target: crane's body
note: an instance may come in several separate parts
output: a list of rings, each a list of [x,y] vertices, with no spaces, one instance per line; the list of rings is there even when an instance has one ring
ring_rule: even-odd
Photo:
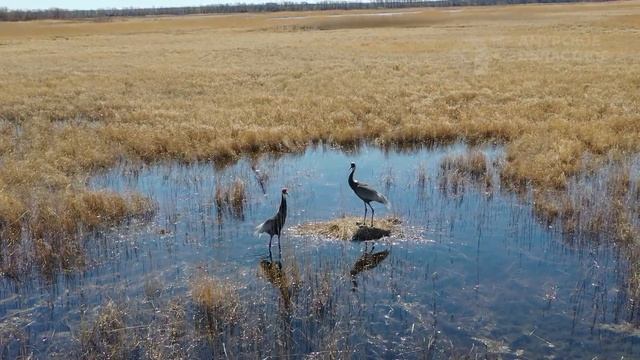
[[[373,219],[375,211],[374,210],[370,203],[372,202],[378,202],[383,204],[388,207],[389,203],[385,196],[377,191],[367,184],[359,182],[353,178],[355,171],[356,167],[355,163],[351,163],[350,172],[351,170],[348,180],[349,185],[356,195],[364,202],[365,206],[365,212],[364,217],[363,224],[366,223],[367,205],[371,208],[372,213],[371,218],[371,226],[373,226]]]
[[[278,245],[279,249],[281,248],[280,243],[280,239],[281,233],[285,223],[287,214],[287,188],[282,189],[281,201],[278,212],[275,215],[256,227],[256,233],[260,234],[265,233],[270,236],[269,249],[271,255],[271,250],[272,240],[274,236],[278,236]]]

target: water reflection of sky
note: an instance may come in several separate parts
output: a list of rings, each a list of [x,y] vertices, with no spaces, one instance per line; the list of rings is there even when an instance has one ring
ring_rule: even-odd
[[[363,207],[346,182],[350,161],[357,162],[356,178],[373,185],[392,201],[392,211],[374,203],[377,217],[393,214],[403,219],[403,235],[377,242],[376,251],[389,250],[389,255],[374,268],[359,272],[354,280],[347,274],[365,250],[365,245],[284,233],[282,263],[332,276],[339,320],[351,324],[346,336],[359,356],[412,357],[427,346],[424,339],[435,339],[436,346],[448,341],[460,349],[483,347],[502,356],[535,358],[546,356],[583,358],[598,354],[606,358],[633,357],[638,350],[638,338],[605,330],[601,324],[622,323],[625,315],[614,250],[604,247],[572,248],[565,245],[559,232],[537,223],[529,207],[512,194],[500,192],[496,176],[492,196],[469,184],[461,195],[443,194],[438,187],[439,163],[444,155],[465,151],[465,146],[454,146],[403,152],[387,152],[368,146],[350,154],[321,147],[278,158],[246,159],[220,171],[208,163],[185,165],[173,163],[137,167],[124,165],[92,179],[92,188],[143,193],[158,202],[158,213],[150,224],[137,224],[103,233],[87,241],[88,268],[81,273],[61,275],[53,286],[34,281],[17,285],[4,280],[0,289],[0,316],[6,321],[18,312],[28,312],[24,325],[35,348],[46,348],[41,340],[53,332],[72,332],[84,315],[109,299],[126,299],[131,302],[145,298],[145,285],[151,281],[163,283],[162,297],[186,296],[190,277],[201,269],[238,284],[243,299],[262,298],[275,315],[279,293],[257,274],[258,265],[267,253],[268,238],[253,235],[254,226],[276,212],[282,186],[290,188],[288,226],[345,215],[362,216]],[[227,213],[218,218],[214,202],[215,183],[227,183],[238,177],[247,182],[248,198],[243,221]],[[316,351],[310,328],[298,320],[291,353]],[[263,195],[252,166],[268,176]],[[425,167],[428,180],[423,188],[418,185],[417,168]],[[500,155],[500,149],[482,148],[491,160]],[[249,311],[263,312],[265,307],[251,307]]]

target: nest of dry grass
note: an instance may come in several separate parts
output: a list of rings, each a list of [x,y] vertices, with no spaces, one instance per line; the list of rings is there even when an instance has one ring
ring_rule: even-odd
[[[373,227],[361,224],[359,217],[343,217],[322,222],[311,222],[300,225],[292,229],[295,234],[302,235],[309,235],[344,240],[346,241],[351,240],[356,241],[375,240],[383,237],[390,236],[392,232],[398,230],[401,223],[401,219],[394,217],[388,217],[376,220]]]

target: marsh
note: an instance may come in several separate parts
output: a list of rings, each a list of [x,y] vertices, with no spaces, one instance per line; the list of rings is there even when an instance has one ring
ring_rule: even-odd
[[[486,146],[472,149],[460,144],[445,147],[423,148],[396,152],[368,146],[346,151],[320,145],[297,154],[244,159],[222,169],[205,162],[188,165],[170,162],[149,166],[124,164],[90,179],[89,187],[122,193],[135,192],[156,200],[157,209],[151,220],[141,220],[86,236],[86,267],[74,272],[59,273],[46,283],[36,275],[17,283],[4,278],[2,285],[3,348],[6,354],[35,351],[53,357],[63,357],[70,352],[91,357],[99,353],[128,358],[163,356],[185,352],[195,357],[225,356],[272,357],[306,354],[345,357],[411,357],[422,355],[443,358],[468,354],[497,354],[508,357],[544,355],[566,357],[598,353],[613,357],[634,355],[640,342],[623,329],[635,320],[624,282],[627,263],[612,242],[571,244],[563,232],[538,219],[525,197],[501,188],[497,165],[504,153],[500,147]],[[394,201],[393,211],[380,210],[382,216],[396,217],[390,236],[371,242],[361,242],[316,232],[292,231],[295,226],[334,220],[353,215],[360,220],[362,203],[347,185],[345,169],[351,161],[357,161],[361,172]],[[282,255],[268,258],[268,239],[254,236],[255,223],[272,213],[280,201],[279,190],[285,185],[289,190],[289,226],[284,230]],[[441,186],[444,166],[457,156],[486,159],[486,173],[495,184],[488,190],[484,179],[462,177],[457,192]],[[234,183],[237,178],[245,179],[243,217],[216,207],[216,187]],[[266,183],[253,175],[257,168],[269,175]],[[388,173],[395,175],[386,187]]]

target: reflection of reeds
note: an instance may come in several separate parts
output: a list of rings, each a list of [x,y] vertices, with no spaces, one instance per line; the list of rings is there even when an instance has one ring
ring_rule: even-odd
[[[440,189],[455,196],[464,193],[467,183],[475,184],[481,186],[488,191],[492,186],[492,180],[487,159],[483,152],[476,150],[472,150],[465,153],[456,155],[448,155],[443,158],[440,163],[439,182]]]
[[[332,301],[335,301],[334,296],[334,292],[332,288],[331,275],[325,272],[322,277],[319,283],[313,289],[311,293],[311,305],[310,312],[316,316],[320,317],[325,316],[327,312],[331,310],[332,306]]]
[[[382,176],[382,182],[384,186],[386,192],[389,192],[391,187],[393,186],[396,180],[396,176],[395,175],[392,167],[387,167],[384,172]]]
[[[418,188],[422,191],[425,189],[427,182],[427,171],[425,163],[421,163],[418,167],[416,171],[417,183]]]
[[[87,231],[91,231],[120,223],[131,218],[148,218],[154,212],[155,206],[150,200],[137,195],[125,196],[103,191],[66,192],[61,197],[42,199],[48,206],[26,209],[17,206],[16,210],[8,211],[0,207],[1,211],[11,219],[0,222],[1,253],[6,254],[20,253],[20,259],[13,259],[9,256],[0,256],[0,268],[9,273],[13,273],[12,266],[23,270],[34,264],[45,275],[50,278],[59,270],[70,270],[82,267],[84,263],[84,252],[83,237]]]
[[[533,191],[533,208],[535,216],[548,225],[558,223],[566,241],[573,246],[579,247],[593,243],[614,243],[624,248],[630,269],[626,282],[632,303],[640,301],[640,250],[638,250],[640,242],[640,216],[636,204],[638,190],[629,165],[614,161],[600,171],[573,179],[566,190],[543,190],[537,189]]]
[[[476,150],[472,150],[466,153],[454,156],[448,155],[443,158],[440,166],[442,171],[446,173],[454,171],[470,177],[476,180],[479,179],[487,174],[487,161],[486,156],[481,152]]]
[[[244,210],[247,199],[246,198],[246,186],[244,181],[237,177],[233,182],[225,184],[217,181],[214,197],[217,212],[221,215],[224,211],[228,211],[235,217],[240,218],[244,218]]]

